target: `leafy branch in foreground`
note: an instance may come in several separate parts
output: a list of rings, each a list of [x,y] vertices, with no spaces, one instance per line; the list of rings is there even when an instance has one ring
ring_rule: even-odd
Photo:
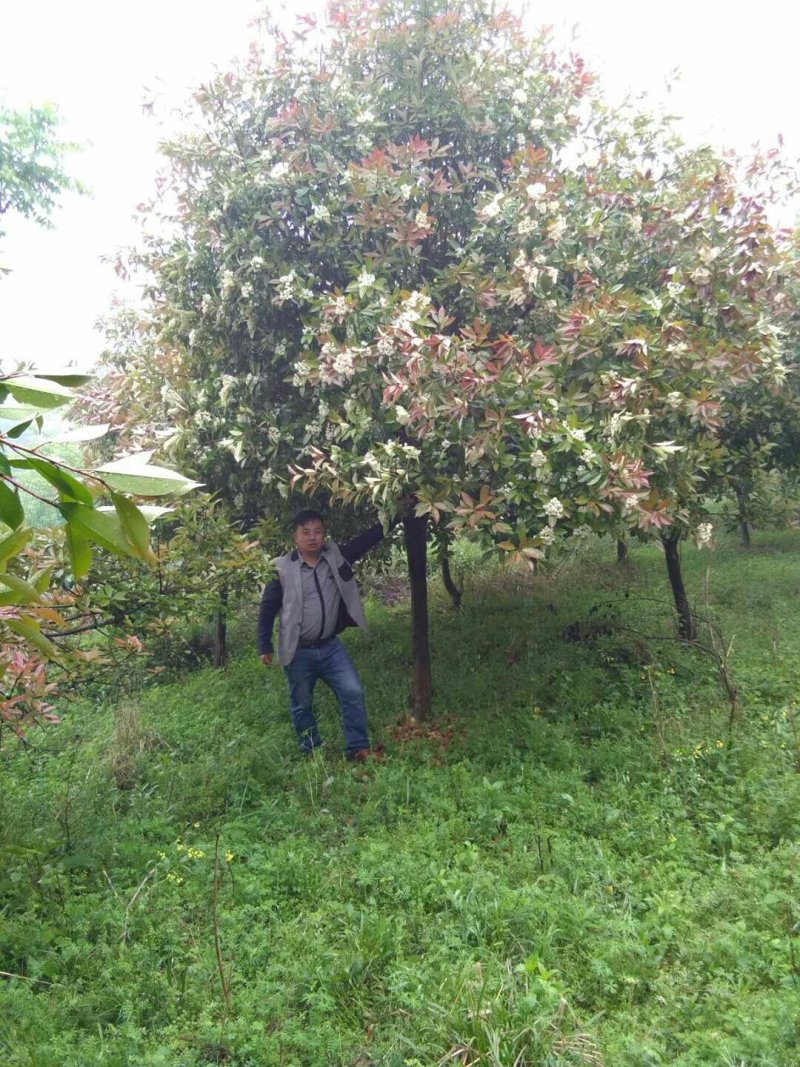
[[[46,671],[47,660],[65,666],[71,656],[57,641],[71,628],[63,610],[74,603],[73,594],[54,583],[52,565],[39,566],[40,556],[28,551],[35,529],[26,520],[26,510],[34,500],[53,509],[53,521],[64,524],[73,579],[81,579],[88,573],[94,545],[116,555],[156,562],[150,545],[149,518],[165,509],[139,508],[130,498],[130,494],[145,498],[179,496],[195,488],[196,484],[173,471],[149,463],[152,453],[130,456],[87,471],[45,454],[47,445],[91,439],[103,435],[103,427],[73,430],[59,436],[41,438],[46,416],[75,400],[75,389],[90,379],[80,374],[0,374],[0,630],[3,634],[3,650],[0,654],[0,721],[9,722],[18,734],[29,719],[42,716],[53,718],[47,699],[54,690]],[[33,474],[48,487],[43,492],[28,483]],[[29,439],[38,430],[39,439]]]

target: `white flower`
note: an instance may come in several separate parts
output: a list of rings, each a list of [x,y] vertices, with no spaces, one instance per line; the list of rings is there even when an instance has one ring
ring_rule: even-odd
[[[519,149],[524,148],[527,140],[523,133],[518,133],[516,136],[517,145]]]
[[[197,332],[194,328],[189,332],[188,339],[188,345],[190,349],[194,348],[196,344],[197,340]]]
[[[539,532],[538,536],[541,542],[546,546],[552,545],[555,539],[555,532],[552,526],[545,527]]]
[[[399,186],[398,191],[402,199],[406,200],[410,198],[412,194],[413,190],[412,184],[404,183]]]
[[[704,246],[699,249],[697,254],[699,259],[705,264],[708,265],[716,260],[721,253],[722,249],[718,247],[714,247]]]
[[[531,265],[526,265],[523,269],[523,277],[529,289],[535,289],[541,273],[538,267]]]
[[[690,278],[699,284],[704,284],[710,280],[710,271],[704,267],[697,267],[692,273]]]
[[[310,364],[302,359],[295,362],[293,369],[292,385],[296,387],[304,385],[308,377],[311,370]]]
[[[501,213],[504,197],[502,193],[498,193],[482,207],[482,213],[485,217],[490,219],[498,216]]]
[[[559,214],[552,222],[548,228],[547,234],[549,238],[555,242],[557,242],[563,237],[566,232],[567,226],[565,218]]]
[[[586,442],[586,431],[582,429],[578,428],[573,428],[575,429],[570,429],[570,433],[573,439],[574,440],[580,442]]]
[[[530,120],[529,127],[532,131],[537,131],[542,129],[545,125],[544,120],[538,118],[534,118]]]
[[[289,164],[284,161],[280,161],[272,167],[269,173],[270,178],[274,181],[279,181],[289,174],[290,170]]]
[[[429,217],[425,211],[421,210],[417,212],[415,219],[415,225],[422,229],[426,229],[429,227],[430,223]]]
[[[279,429],[275,426],[271,426],[268,431],[267,435],[270,443],[274,444],[278,444],[281,439],[281,434]]]
[[[709,522],[704,523],[700,523],[697,528],[696,535],[698,546],[705,546],[711,543],[713,532],[713,525]]]
[[[628,224],[632,232],[637,235],[641,233],[642,227],[642,218],[638,214],[634,214],[628,217]]]
[[[349,349],[346,349],[336,354],[333,360],[333,368],[334,372],[344,378],[351,378],[355,371],[355,356],[353,351]]]
[[[541,182],[537,182],[526,185],[526,192],[530,200],[537,201],[547,194],[547,187]]]
[[[390,337],[385,335],[380,337],[376,345],[379,356],[386,358],[392,355],[395,347],[393,339]]]
[[[536,449],[530,456],[530,462],[533,467],[538,469],[544,467],[547,462],[544,452],[540,449]]]
[[[367,289],[374,285],[376,278],[375,274],[368,272],[365,267],[357,279],[357,284],[360,289]]]
[[[314,204],[312,207],[312,217],[313,221],[322,222],[330,220],[330,212],[327,206],[323,204]]]
[[[368,108],[357,114],[354,120],[356,125],[363,125],[371,123],[375,121],[375,116]]]
[[[526,104],[528,101],[527,93],[524,88],[518,87],[512,92],[512,100],[518,104]]]
[[[564,517],[565,510],[560,500],[556,497],[552,497],[544,507],[544,511],[548,518],[549,525],[553,526],[558,519]]]
[[[201,303],[201,309],[203,313],[207,314],[214,309],[214,298],[208,293],[203,296]]]
[[[517,230],[518,234],[522,236],[528,235],[536,230],[536,222],[532,217],[526,216],[518,223]]]
[[[591,527],[586,524],[582,524],[575,528],[572,535],[579,539],[586,539],[592,536],[593,531],[592,531]]]
[[[410,421],[411,416],[407,409],[400,405],[395,405],[395,418],[400,425],[407,425]]]
[[[253,285],[249,282],[245,282],[241,287],[240,293],[243,299],[249,299],[253,294]]]
[[[251,266],[253,270],[262,270],[265,266],[265,262],[264,258],[258,255],[252,257],[251,262]]]
[[[296,280],[296,272],[293,270],[278,278],[275,284],[276,288],[276,294],[272,302],[281,307],[286,302],[294,298],[294,287]]]
[[[227,296],[232,291],[236,284],[235,274],[230,270],[227,269],[222,271],[220,276],[221,288],[221,292],[223,297]]]

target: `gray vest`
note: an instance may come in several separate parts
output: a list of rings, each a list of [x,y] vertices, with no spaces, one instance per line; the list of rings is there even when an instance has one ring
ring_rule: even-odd
[[[301,570],[302,560],[295,548],[294,550],[276,559],[275,565],[282,588],[282,604],[279,616],[278,645],[278,661],[283,666],[287,666],[292,662],[298,647],[302,616],[303,596]],[[335,542],[327,542],[321,547],[330,566],[345,609],[353,624],[366,630],[367,626],[352,569]]]

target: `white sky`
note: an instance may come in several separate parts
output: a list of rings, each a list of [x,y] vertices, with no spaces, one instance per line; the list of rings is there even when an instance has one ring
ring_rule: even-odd
[[[101,258],[136,238],[132,217],[137,204],[150,195],[158,163],[157,144],[164,131],[142,113],[141,103],[148,93],[175,104],[247,45],[249,21],[259,8],[258,0],[40,0],[6,6],[0,41],[0,100],[17,108],[48,101],[57,105],[65,122],[65,136],[87,146],[70,161],[71,171],[94,190],[91,197],[69,197],[53,218],[55,229],[46,232],[25,221],[4,218],[7,235],[0,243],[0,263],[14,268],[0,283],[0,362],[34,359],[43,367],[71,363],[90,367],[103,345],[93,323],[108,310],[119,280]],[[781,132],[791,153],[800,156],[800,111],[797,107],[795,48],[800,37],[800,6],[789,0],[762,0],[757,4],[731,0],[677,0],[657,4],[643,0],[533,0],[525,5],[530,23],[553,25],[562,40],[577,23],[576,48],[599,73],[612,95],[642,89],[686,118],[686,134],[743,149],[757,141],[771,144]],[[682,79],[667,97],[665,78],[677,67]],[[292,10],[321,9],[320,0],[298,0]]]

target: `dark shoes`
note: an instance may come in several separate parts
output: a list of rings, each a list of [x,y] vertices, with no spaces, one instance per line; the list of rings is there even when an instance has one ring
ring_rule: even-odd
[[[364,763],[371,759],[379,762],[383,757],[383,747],[380,745],[374,748],[364,748],[347,753],[347,759],[352,762]]]
[[[372,754],[370,748],[364,748],[347,753],[347,759],[352,762],[357,762],[361,763],[366,762]]]

